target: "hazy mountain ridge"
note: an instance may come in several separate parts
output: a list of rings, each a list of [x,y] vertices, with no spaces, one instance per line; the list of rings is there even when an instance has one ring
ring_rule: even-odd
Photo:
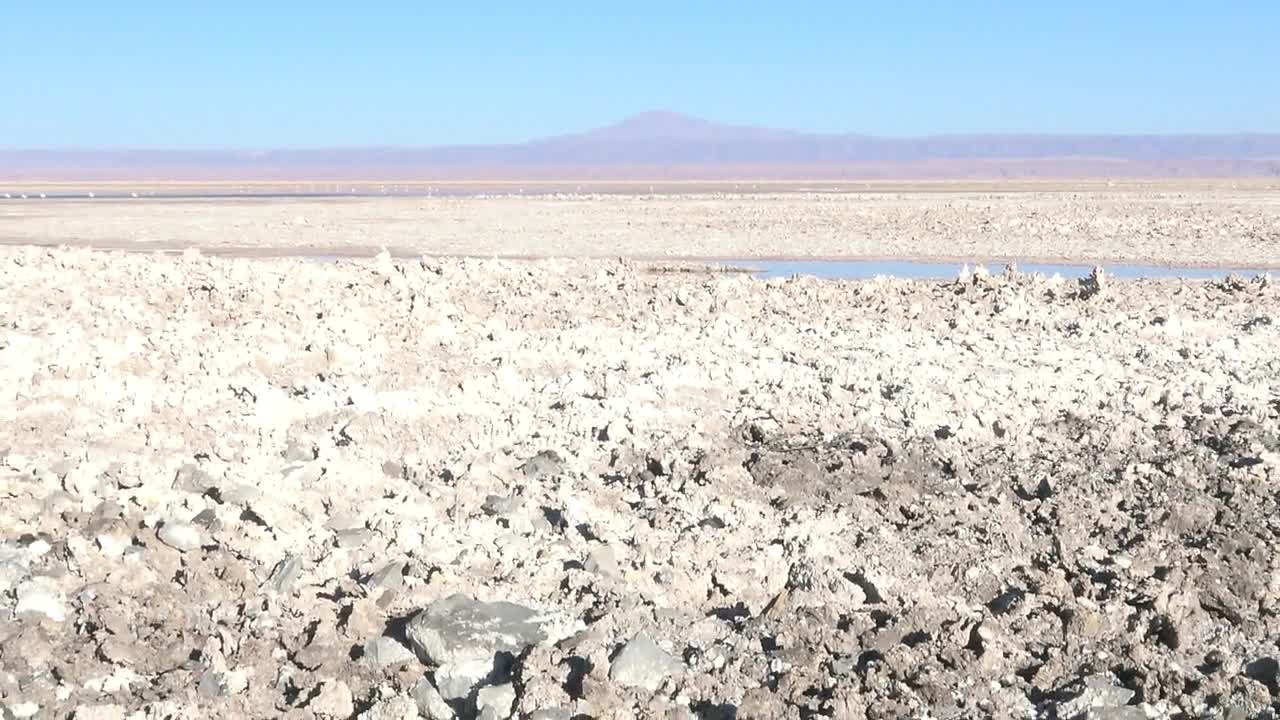
[[[258,150],[148,150],[144,149],[0,150],[0,180],[214,179],[281,180],[567,178],[825,178],[946,178],[1110,175],[1115,176],[1280,176],[1280,134],[1096,135],[1052,135],[982,134],[892,138],[851,134],[826,134],[720,124],[671,112],[648,112],[595,130],[506,145]]]

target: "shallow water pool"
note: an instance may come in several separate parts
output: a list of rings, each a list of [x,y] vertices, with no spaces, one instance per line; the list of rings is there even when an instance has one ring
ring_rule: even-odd
[[[911,279],[952,279],[958,276],[966,263],[904,260],[744,260],[725,263],[729,266],[754,269],[758,277],[768,279],[802,275],[828,279],[868,279],[882,276]],[[1103,263],[1102,267],[1107,274],[1118,279],[1149,279],[1160,278],[1209,279],[1226,277],[1233,274],[1248,277],[1272,272],[1264,269],[1223,267],[1211,268]],[[1016,269],[1022,272],[1077,278],[1087,276],[1095,265],[1089,264],[1016,263]],[[984,265],[992,273],[1004,272],[1004,264]],[[970,262],[967,267],[973,269],[979,266]]]

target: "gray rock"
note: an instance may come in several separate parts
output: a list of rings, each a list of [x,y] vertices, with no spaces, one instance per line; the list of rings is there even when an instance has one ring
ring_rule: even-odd
[[[215,670],[211,668],[205,668],[196,675],[197,683],[197,692],[204,696],[213,698],[225,696],[227,693]]]
[[[408,625],[406,633],[415,650],[430,663],[441,665],[470,660],[492,660],[497,652],[519,653],[528,647],[544,642],[555,642],[570,635],[581,627],[581,623],[554,613],[547,613],[510,602],[483,602],[462,594],[456,594],[431,604],[418,613]]]
[[[284,594],[288,592],[300,574],[302,563],[300,558],[294,555],[286,555],[285,558],[276,563],[263,586],[264,591]]]
[[[516,693],[514,685],[510,683],[483,687],[477,692],[476,707],[482,714],[491,709],[497,718],[505,719],[510,717],[516,700]]]
[[[300,667],[310,670],[318,670],[335,657],[336,651],[336,638],[333,628],[320,625],[315,631],[307,645],[293,655],[293,662]]]
[[[1244,674],[1248,677],[1265,685],[1273,695],[1280,694],[1280,661],[1273,657],[1264,656],[1248,662],[1244,667]]]
[[[1028,699],[1024,692],[1015,687],[1002,687],[992,691],[992,698],[997,708],[1003,708],[1006,717],[1017,718],[1037,718],[1036,705]]]
[[[505,516],[517,511],[522,507],[524,503],[523,499],[517,496],[508,496],[488,495],[482,506],[482,510],[488,514],[494,516]]]
[[[369,590],[381,589],[386,590],[396,590],[404,584],[404,575],[405,563],[397,561],[389,563],[368,576],[362,584]]]
[[[222,524],[217,515],[217,512],[212,508],[207,508],[196,515],[192,520],[192,524],[203,528],[211,532],[216,532],[222,528]]]
[[[613,660],[609,670],[609,678],[614,682],[624,686],[641,687],[653,693],[659,688],[666,677],[684,672],[684,664],[680,660],[664,650],[645,634],[639,634],[627,643]]]
[[[376,669],[399,665],[417,660],[412,651],[391,637],[381,636],[371,640],[364,645],[363,652],[363,658],[366,664]]]
[[[357,548],[361,547],[370,541],[374,535],[373,531],[366,528],[353,528],[338,531],[335,536],[336,544],[339,548]]]
[[[420,714],[430,720],[453,720],[455,713],[437,690],[430,680],[424,677],[416,684],[411,693]]]
[[[176,473],[172,485],[172,489],[198,494],[202,494],[217,485],[217,481],[209,473],[195,465],[188,464],[181,467]]]
[[[520,467],[525,476],[532,479],[544,478],[558,474],[563,471],[564,461],[556,451],[547,450],[538,453],[524,462]]]
[[[190,523],[179,521],[165,521],[157,531],[158,538],[166,545],[182,552],[186,552],[198,549],[203,545],[203,538],[200,529]]]
[[[486,682],[494,681],[503,669],[495,659],[480,659],[478,660],[460,660],[439,666],[435,673],[435,682],[439,692],[444,699],[452,701],[466,699],[470,696],[474,688]]]
[[[581,628],[581,623],[554,613],[547,613],[509,602],[483,602],[462,594],[456,594],[431,604],[418,613],[407,625],[406,634],[415,651],[427,662],[438,666],[435,677],[437,689],[446,700],[467,698],[474,687],[486,681],[492,682],[501,675],[500,653],[518,654],[531,646],[546,642],[556,642]]]
[[[1079,694],[1057,706],[1057,716],[1063,720],[1124,720],[1145,718],[1145,714],[1136,706],[1128,706],[1135,693],[1131,690],[1118,685],[1107,675],[1092,675],[1087,677],[1080,683]]]

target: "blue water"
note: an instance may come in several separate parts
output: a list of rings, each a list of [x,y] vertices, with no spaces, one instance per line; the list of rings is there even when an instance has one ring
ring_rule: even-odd
[[[846,261],[812,260],[778,261],[745,259],[726,263],[732,266],[757,270],[756,276],[767,279],[790,277],[796,275],[830,279],[869,279],[881,276],[912,279],[955,279],[964,267],[964,263],[898,260],[852,260]],[[1269,271],[1256,269],[1223,267],[1207,268],[1195,268],[1130,264],[1104,264],[1102,266],[1107,275],[1117,279],[1144,279],[1161,278],[1208,279],[1221,278],[1233,274],[1249,278]],[[1027,263],[1018,263],[1015,268],[1022,273],[1039,273],[1049,276],[1057,274],[1067,278],[1087,277],[1094,265]],[[1004,264],[985,265],[990,273],[1004,272]],[[968,268],[975,269],[977,265],[970,263]]]

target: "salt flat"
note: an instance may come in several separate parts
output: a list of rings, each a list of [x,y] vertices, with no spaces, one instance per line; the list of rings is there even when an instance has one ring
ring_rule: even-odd
[[[454,259],[317,262],[11,248],[0,250],[0,695],[8,708],[74,717],[536,717],[1143,717],[1256,716],[1276,708],[1280,559],[1280,294],[1269,279],[1118,281],[979,274],[947,281],[762,279],[713,273],[649,274],[637,263],[597,260],[514,262]],[[497,200],[534,218],[583,204]]]
[[[734,258],[933,258],[998,261],[1007,259],[1280,268],[1280,192],[1255,184],[1236,189],[1224,184],[1181,188],[1176,185],[1132,188],[1041,191],[1032,183],[1014,191],[974,191],[952,185],[929,192],[640,194],[302,199],[166,200],[150,198],[0,201],[0,243],[180,250],[191,246],[222,254],[372,255],[385,247],[398,256],[439,255],[531,257]]]

